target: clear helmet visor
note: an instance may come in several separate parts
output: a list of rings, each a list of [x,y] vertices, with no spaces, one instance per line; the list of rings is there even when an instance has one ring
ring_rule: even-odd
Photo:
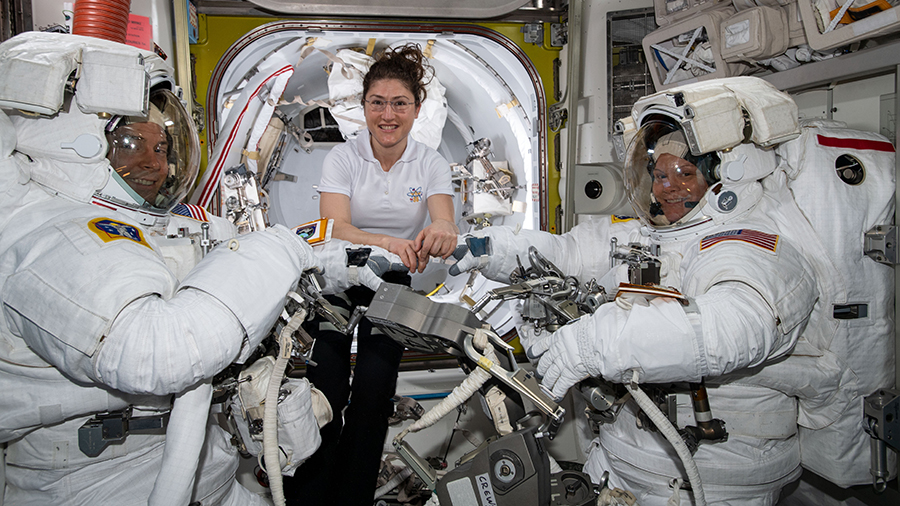
[[[652,120],[641,126],[627,152],[625,170],[625,185],[628,196],[639,218],[648,225],[658,229],[685,225],[703,217],[698,215],[708,189],[717,180],[714,174],[719,162],[718,154],[710,153],[696,156],[691,153],[681,127],[668,121]]]
[[[192,121],[176,96],[167,90],[154,90],[150,96],[150,112],[148,117],[126,116],[116,118],[107,126],[107,138],[109,145],[107,157],[114,170],[116,180],[136,202],[139,208],[149,207],[157,211],[167,211],[188,195],[195,181],[198,172],[200,155],[198,137]]]

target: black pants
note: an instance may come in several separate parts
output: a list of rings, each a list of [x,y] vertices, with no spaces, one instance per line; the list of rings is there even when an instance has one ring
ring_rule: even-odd
[[[323,440],[320,448],[295,473],[293,478],[285,477],[284,482],[287,505],[320,506],[371,506],[388,426],[388,419],[394,410],[391,398],[395,393],[398,370],[403,351],[403,346],[374,329],[366,317],[360,321],[357,332],[357,353],[352,382],[350,364],[352,337],[337,331],[326,321],[317,317],[308,324],[307,329],[315,339],[312,358],[317,365],[308,367],[306,376],[314,386],[322,391],[328,399],[334,414],[333,420],[319,431]],[[330,303],[349,312],[357,305],[368,306],[374,293],[365,287],[354,287],[340,296],[327,297]],[[383,276],[387,282],[410,285],[410,275],[390,272]]]

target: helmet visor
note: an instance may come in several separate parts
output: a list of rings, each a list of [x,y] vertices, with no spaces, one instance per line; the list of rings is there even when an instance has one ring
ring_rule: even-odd
[[[129,116],[117,118],[107,127],[107,138],[110,146],[107,157],[116,173],[140,207],[148,206],[157,210],[168,211],[188,194],[194,184],[199,166],[199,143],[194,126],[178,98],[167,90],[154,90],[150,97],[150,112],[148,117]]]
[[[692,155],[681,127],[667,121],[653,120],[644,124],[638,132],[626,155],[625,184],[628,196],[635,210],[644,222],[657,228],[689,223],[698,213],[701,203],[712,181],[710,176],[718,162],[718,156],[714,153],[697,156]]]

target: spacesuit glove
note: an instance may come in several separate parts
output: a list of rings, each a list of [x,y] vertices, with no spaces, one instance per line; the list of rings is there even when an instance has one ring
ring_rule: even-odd
[[[363,285],[377,292],[383,281],[380,276],[389,271],[408,271],[399,256],[377,246],[362,245],[356,245],[344,240],[333,239],[328,242],[314,248],[317,257],[322,265],[322,274],[325,279],[325,285],[322,290],[325,295],[340,293],[353,286]]]
[[[551,334],[548,331],[534,328],[536,327],[530,322],[522,321],[517,323],[517,332],[520,344],[525,351],[527,359],[536,367],[541,354],[532,355],[532,350],[535,344]]]
[[[478,270],[489,279],[508,284],[510,274],[518,265],[517,256],[522,257],[527,263],[527,251],[533,235],[542,233],[529,230],[515,231],[512,227],[496,226],[476,231],[458,238],[458,244],[452,256],[457,259],[457,263],[450,267],[449,272],[453,276],[473,270]]]
[[[529,353],[540,357],[537,369],[538,375],[542,377],[541,384],[557,398],[562,398],[570,388],[582,380],[594,375],[599,375],[600,363],[600,356],[591,342],[595,339],[594,327],[596,323],[591,317],[584,317],[549,334],[545,333],[543,338],[533,344]]]

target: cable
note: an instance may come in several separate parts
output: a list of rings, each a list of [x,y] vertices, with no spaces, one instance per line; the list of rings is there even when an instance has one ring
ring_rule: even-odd
[[[281,384],[287,365],[292,353],[292,334],[298,329],[305,319],[307,312],[301,308],[290,319],[288,323],[279,334],[279,354],[267,387],[263,423],[263,453],[265,460],[265,469],[268,476],[270,489],[275,506],[284,506],[285,502],[277,430],[277,407]],[[270,466],[274,466],[274,471],[269,470]]]
[[[625,383],[626,388],[631,394],[640,407],[648,416],[660,431],[672,445],[681,459],[687,473],[688,480],[691,486],[697,506],[707,506],[699,471],[686,444],[668,419],[648,396],[638,386],[639,373],[634,369],[632,382]],[[677,495],[680,491],[676,488],[673,493]]]

